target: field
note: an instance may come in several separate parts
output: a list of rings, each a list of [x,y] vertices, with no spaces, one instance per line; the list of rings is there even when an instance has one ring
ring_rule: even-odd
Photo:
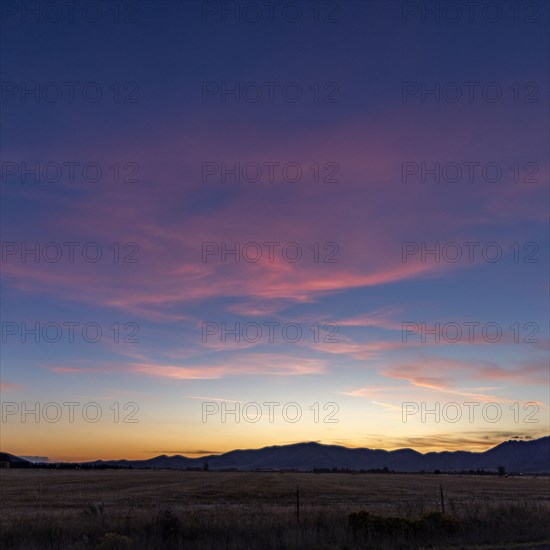
[[[550,548],[550,478],[537,477],[460,476],[456,475],[251,473],[124,470],[12,470],[0,471],[1,516],[0,520],[2,548],[17,549],[176,549],[259,548],[264,549],[447,548]],[[356,515],[350,522],[349,514],[361,511],[371,514]],[[297,514],[297,485],[299,489],[299,518]],[[440,485],[443,491],[444,516],[442,510]]]

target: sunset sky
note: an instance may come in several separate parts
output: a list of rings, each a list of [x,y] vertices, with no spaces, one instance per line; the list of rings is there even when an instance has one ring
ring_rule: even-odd
[[[548,435],[549,149],[549,4],[540,2],[535,13],[502,1],[500,17],[482,9],[451,22],[445,12],[433,17],[422,13],[424,2],[281,2],[270,17],[263,2],[236,2],[237,12],[225,12],[220,2],[149,2],[95,2],[99,17],[50,2],[60,13],[25,14],[19,1],[3,9],[1,41],[2,341],[2,451],[65,460],[149,458],[162,453],[193,455],[306,441],[386,449],[410,447],[421,451],[451,449],[483,450],[510,438]],[[420,417],[421,402],[429,409],[458,403],[463,417],[454,423],[457,407],[447,406],[445,415]],[[240,408],[240,421],[230,414],[222,423],[221,409]],[[248,328],[238,341],[229,330],[237,325]],[[252,402],[261,405],[262,417],[256,420]],[[268,402],[279,403],[270,422]],[[230,251],[240,245],[239,262]],[[292,423],[298,405],[303,416]]]

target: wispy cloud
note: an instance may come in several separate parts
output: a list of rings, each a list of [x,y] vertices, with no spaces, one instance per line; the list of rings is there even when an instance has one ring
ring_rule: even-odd
[[[47,365],[48,370],[61,374],[96,374],[121,373],[143,375],[159,378],[165,378],[183,380],[200,380],[217,379],[235,376],[301,376],[319,374],[326,372],[326,365],[324,361],[320,360],[295,357],[279,354],[250,353],[244,356],[238,355],[223,363],[210,364],[176,365],[149,362],[145,363],[131,362],[98,362],[92,366],[81,366]]]

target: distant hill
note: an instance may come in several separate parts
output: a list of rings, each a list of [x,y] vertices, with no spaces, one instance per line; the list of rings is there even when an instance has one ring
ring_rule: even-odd
[[[32,466],[31,462],[23,458],[10,454],[11,453],[0,452],[0,465],[4,467],[17,468],[23,468]]]
[[[314,469],[347,469],[354,470],[387,469],[402,472],[414,472],[439,470],[443,472],[477,470],[495,471],[503,465],[507,472],[524,473],[550,473],[550,437],[544,437],[539,439],[527,441],[509,440],[483,452],[451,451],[420,453],[411,449],[402,449],[391,451],[362,448],[354,448],[310,442],[248,450],[235,450],[219,455],[211,455],[198,458],[190,458],[179,455],[170,456],[164,455],[146,460],[117,460],[88,462],[87,465],[119,466],[123,467],[172,469],[203,468],[206,463],[209,470],[236,469],[242,471],[265,470],[289,470],[310,471]]]
[[[22,456],[18,458],[20,458],[28,461],[34,463],[49,463],[49,458],[45,456]]]

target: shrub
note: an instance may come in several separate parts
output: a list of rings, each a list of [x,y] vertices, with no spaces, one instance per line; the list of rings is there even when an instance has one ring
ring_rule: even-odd
[[[83,511],[83,516],[90,517],[101,518],[105,512],[105,503],[100,501],[100,502],[93,503],[89,503]]]
[[[451,516],[444,515],[440,512],[429,512],[425,514],[416,522],[418,530],[424,533],[431,534],[451,534],[457,532],[459,529],[460,525],[457,519]]]

